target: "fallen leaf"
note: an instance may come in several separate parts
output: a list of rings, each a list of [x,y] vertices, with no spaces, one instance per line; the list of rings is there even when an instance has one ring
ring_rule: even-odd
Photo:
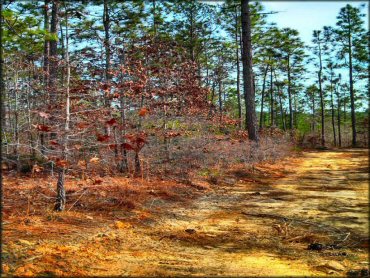
[[[10,268],[7,264],[3,264],[2,268],[4,273],[5,273],[9,272]]]
[[[33,245],[30,241],[19,239],[18,242],[19,243],[21,244],[30,246]]]
[[[105,135],[97,134],[97,141],[102,142],[108,141],[110,137],[109,135]]]
[[[80,168],[86,168],[87,164],[85,160],[79,160],[77,164]]]
[[[111,119],[107,121],[106,120],[106,124],[111,125],[111,126],[117,123],[117,120],[113,118]]]
[[[75,149],[80,150],[82,147],[83,146],[79,144],[75,144],[74,147]]]
[[[143,117],[150,111],[148,109],[144,107],[145,108],[141,108],[138,113],[139,115],[139,116]]]
[[[127,143],[123,143],[122,146],[123,149],[128,150],[134,150],[134,149],[131,145]]]
[[[116,221],[114,224],[115,228],[119,229],[130,228],[131,226],[131,224],[122,222],[123,221]]]
[[[88,127],[89,125],[89,124],[82,122],[81,122],[77,124],[77,127],[80,129],[84,129]]]
[[[39,116],[43,118],[47,118],[46,119],[50,117],[50,115],[44,112],[39,112]]]
[[[58,140],[51,140],[48,142],[52,145],[58,145],[60,144],[56,141]]]
[[[324,267],[332,270],[339,271],[344,271],[345,269],[345,267],[341,264],[335,261],[329,261],[322,266]]]
[[[40,124],[36,124],[38,125],[33,125],[36,129],[40,131],[47,132],[51,130],[52,129],[48,126]]]
[[[98,157],[94,157],[90,159],[90,162],[93,163],[98,163],[100,159]]]
[[[62,167],[67,167],[68,165],[68,161],[64,160],[57,160],[56,163],[57,166]]]
[[[96,185],[100,184],[104,181],[102,179],[98,178],[94,179],[94,180],[93,184]]]

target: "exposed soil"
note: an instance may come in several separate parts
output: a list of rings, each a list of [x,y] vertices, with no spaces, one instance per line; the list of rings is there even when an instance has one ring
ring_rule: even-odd
[[[369,201],[368,150],[352,149],[336,151],[305,152],[299,157],[273,163],[263,163],[248,171],[240,167],[234,169],[211,185],[203,182],[195,186],[164,182],[159,180],[150,182],[123,178],[105,178],[102,184],[81,188],[77,180],[66,185],[70,193],[66,212],[58,213],[52,212],[51,190],[48,184],[55,181],[44,178],[25,179],[6,176],[4,188],[3,275],[79,275],[174,276],[320,276],[325,275],[344,276],[350,271],[367,268],[369,263],[368,248],[369,233],[368,226]]]

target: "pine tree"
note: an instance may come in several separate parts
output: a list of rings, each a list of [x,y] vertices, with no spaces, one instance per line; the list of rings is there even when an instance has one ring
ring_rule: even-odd
[[[295,80],[298,76],[302,77],[302,73],[304,70],[303,66],[303,62],[305,58],[304,45],[300,38],[297,30],[292,29],[288,28],[283,28],[285,29],[280,30],[280,39],[281,43],[279,49],[280,54],[282,58],[283,64],[284,69],[287,75],[287,84],[289,111],[289,129],[294,129],[293,99]]]
[[[322,34],[321,30],[317,30],[313,31],[313,39],[312,41],[315,45],[314,52],[316,55],[318,59],[318,68],[317,75],[318,73],[319,94],[320,98],[321,116],[321,144],[324,148],[326,143],[325,136],[325,105],[324,101],[323,82],[323,52],[322,47],[323,41]]]
[[[258,142],[259,140],[257,130],[257,126],[255,106],[255,95],[253,79],[252,47],[251,26],[251,22],[249,2],[248,0],[242,0],[241,4],[242,22],[242,50],[243,56],[242,60],[243,64],[243,72],[244,94],[246,109],[246,125],[248,132],[249,138],[253,141]]]
[[[368,51],[366,46],[367,38],[367,34],[363,26],[364,24],[363,18],[365,14],[362,14],[360,9],[348,4],[340,10],[337,20],[335,32],[336,34],[336,38],[340,43],[340,49],[337,57],[345,62],[341,65],[347,68],[349,73],[349,87],[350,95],[351,117],[352,139],[352,145],[354,148],[357,144],[356,117],[355,106],[355,98],[356,100],[355,91],[355,74],[363,72],[366,65],[366,61],[368,61]]]

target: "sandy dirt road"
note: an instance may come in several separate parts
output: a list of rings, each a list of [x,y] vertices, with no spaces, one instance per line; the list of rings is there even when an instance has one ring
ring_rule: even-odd
[[[255,167],[253,175],[239,170],[229,173],[227,177],[197,198],[185,205],[158,199],[147,204],[152,213],[149,217],[143,217],[139,224],[131,223],[117,214],[117,221],[95,229],[84,237],[51,241],[37,244],[29,240],[31,253],[34,258],[16,269],[15,274],[29,273],[66,275],[70,274],[112,276],[118,275],[137,276],[309,276],[336,275],[345,276],[348,271],[362,269],[368,266],[369,259],[367,253],[369,200],[368,151],[360,148],[336,151],[304,152],[300,158],[292,158],[278,165],[273,164]],[[310,243],[321,243],[322,250],[307,250]],[[274,172],[279,167],[280,175]],[[281,176],[281,167],[285,169]]]
[[[132,231],[135,244],[122,246],[121,253],[117,254],[110,269],[101,269],[100,274],[134,275],[242,275],[320,275],[332,273],[338,274],[346,271],[332,270],[321,265],[333,260],[340,262],[344,269],[353,269],[361,267],[360,263],[366,260],[366,251],[358,261],[350,255],[351,251],[346,250],[347,256],[335,256],[335,252],[344,254],[344,249],[352,249],[353,254],[357,252],[357,248],[340,248],[341,252],[329,250],[319,252],[306,250],[309,241],[327,242],[327,244],[342,240],[350,233],[343,246],[350,242],[354,245],[368,236],[368,192],[367,155],[365,151],[350,150],[343,152],[307,152],[297,165],[294,172],[275,182],[265,184],[237,182],[236,184],[215,186],[214,190],[194,202],[192,206],[187,208],[169,207],[167,214],[144,230],[139,229]],[[295,242],[290,240],[306,233],[307,239],[299,239]],[[288,227],[285,235],[284,224]],[[282,230],[279,234],[279,224]],[[123,238],[126,231],[122,231]]]

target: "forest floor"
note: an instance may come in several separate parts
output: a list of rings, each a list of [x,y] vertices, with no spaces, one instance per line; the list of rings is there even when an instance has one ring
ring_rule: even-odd
[[[368,226],[369,200],[368,151],[363,149],[347,149],[326,151],[307,151],[296,157],[289,158],[273,163],[262,163],[249,170],[237,168],[231,170],[215,184],[200,182],[193,186],[158,180],[149,181],[119,177],[107,177],[98,182],[91,180],[92,185],[86,186],[77,180],[67,183],[68,202],[67,211],[60,213],[52,212],[52,188],[55,184],[55,178],[36,177],[32,178],[4,176],[3,244],[3,275],[56,275],[75,276],[90,275],[113,276],[117,275],[138,276],[306,276],[327,275],[342,276],[362,270],[363,275],[369,263],[368,245],[369,235]]]

